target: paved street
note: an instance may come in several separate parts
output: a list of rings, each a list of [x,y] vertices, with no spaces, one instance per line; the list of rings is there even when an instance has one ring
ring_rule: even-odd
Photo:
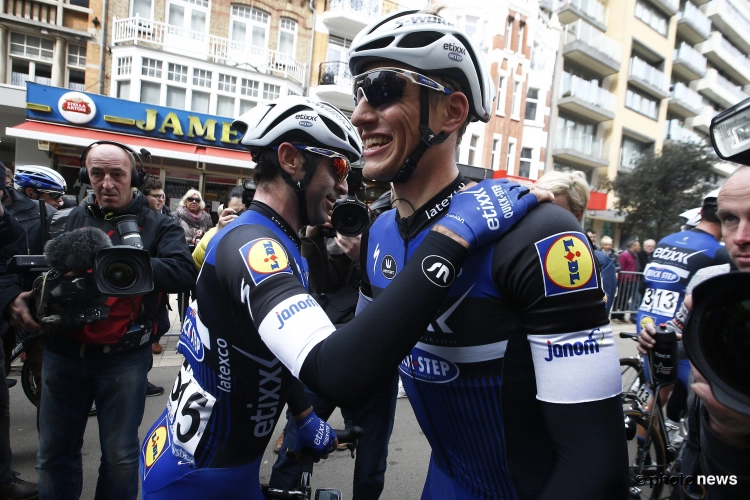
[[[415,420],[413,412],[407,399],[399,399],[397,405],[396,420],[389,448],[388,467],[383,499],[412,499],[419,498],[426,473],[429,456],[429,447]],[[26,400],[19,383],[10,390],[11,402],[11,437],[15,470],[19,471],[24,479],[36,478],[34,467],[38,440],[35,425],[35,408]],[[315,466],[313,485],[319,487],[336,487],[342,490],[346,499],[351,499],[351,480],[354,464],[347,452],[336,452],[327,460]],[[84,480],[83,499],[93,499],[100,455],[96,417],[90,417],[83,448]],[[149,381],[170,389],[182,358],[175,353],[177,336],[162,338],[165,348],[162,354],[154,357],[154,367],[149,375]],[[140,430],[141,439],[165,407],[166,393],[159,397],[147,398],[145,415]],[[267,481],[276,456],[271,448],[281,430],[283,418],[275,430],[261,468],[261,481]],[[620,356],[630,356],[635,354],[635,342],[624,340],[615,335]],[[612,328],[616,331],[634,331],[634,325],[614,323]],[[343,428],[343,423],[340,414],[336,412],[331,422],[334,428]],[[176,331],[178,321],[174,321],[171,330]],[[18,373],[12,373],[11,377],[18,377]]]

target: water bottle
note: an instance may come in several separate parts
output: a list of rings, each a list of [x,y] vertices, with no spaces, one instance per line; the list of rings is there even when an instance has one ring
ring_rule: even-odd
[[[673,328],[663,323],[656,327],[656,333],[654,336],[655,344],[654,348],[650,351],[649,358],[650,363],[653,368],[653,377],[655,382],[659,384],[676,382],[678,374],[677,370],[678,364],[678,347],[676,333]]]

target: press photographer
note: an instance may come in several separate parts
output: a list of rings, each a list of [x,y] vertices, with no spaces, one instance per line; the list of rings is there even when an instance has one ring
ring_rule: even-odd
[[[150,340],[155,332],[154,312],[161,293],[177,293],[194,285],[197,273],[186,245],[182,229],[172,220],[150,209],[146,198],[132,189],[142,183],[146,175],[140,158],[133,150],[123,144],[101,141],[90,145],[81,156],[81,181],[92,186],[94,193],[82,206],[60,211],[50,221],[49,238],[54,239],[86,226],[103,230],[114,246],[125,245],[139,236],[144,250],[150,256],[154,290],[142,295],[116,296],[109,289],[104,305],[109,308],[107,318],[45,338],[45,358],[43,372],[45,392],[40,411],[40,437],[38,464],[40,498],[78,499],[82,490],[81,450],[86,423],[92,402],[96,402],[102,455],[95,499],[136,499],[138,491],[138,426],[142,419],[145,402],[146,374],[152,362]],[[43,327],[32,317],[33,293],[23,291],[6,272],[6,262],[0,262],[0,309],[15,327],[28,331],[40,331]],[[122,216],[132,217],[129,227],[117,228]],[[139,338],[137,342],[123,341],[129,335]]]

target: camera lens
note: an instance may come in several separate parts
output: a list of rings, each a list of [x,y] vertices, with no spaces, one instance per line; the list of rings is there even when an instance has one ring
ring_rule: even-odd
[[[750,397],[747,381],[750,376],[750,365],[747,361],[750,357],[750,300],[738,300],[733,302],[718,305],[707,313],[707,322],[713,326],[709,334],[701,335],[700,342],[705,357],[711,367],[722,380],[731,388]]]
[[[128,262],[120,260],[116,260],[106,266],[104,273],[104,277],[109,285],[115,288],[124,290],[133,286],[137,279],[138,274],[135,268]]]

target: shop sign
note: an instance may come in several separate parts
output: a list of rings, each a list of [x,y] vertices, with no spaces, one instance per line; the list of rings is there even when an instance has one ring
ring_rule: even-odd
[[[81,92],[71,91],[67,89],[27,82],[26,119],[64,124],[126,134],[207,146],[244,150],[239,144],[240,133],[231,127],[233,119],[188,111]]]

